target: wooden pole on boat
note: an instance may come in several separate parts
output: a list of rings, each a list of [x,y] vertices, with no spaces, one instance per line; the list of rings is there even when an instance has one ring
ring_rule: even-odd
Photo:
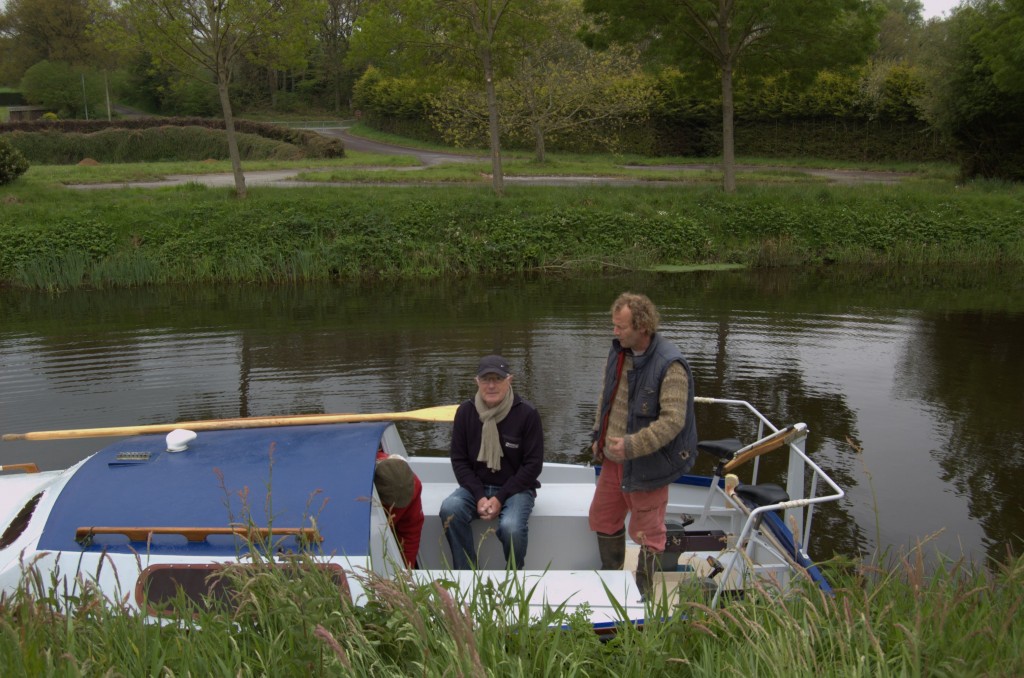
[[[726,464],[724,468],[725,472],[729,472],[754,458],[762,455],[789,444],[801,436],[808,434],[806,424],[799,423],[791,425],[772,434],[751,445]]]
[[[386,421],[452,422],[458,405],[446,405],[410,411],[358,414],[319,414],[190,421],[164,424],[44,431],[3,434],[3,441],[27,440],[51,440],[96,437],[126,436],[169,432],[175,429],[184,429],[199,431],[285,426]]]

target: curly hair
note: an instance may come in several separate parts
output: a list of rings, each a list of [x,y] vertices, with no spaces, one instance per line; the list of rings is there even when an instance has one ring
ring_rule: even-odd
[[[657,329],[659,321],[659,316],[655,306],[647,296],[640,294],[624,292],[615,300],[611,308],[613,314],[625,307],[629,308],[631,312],[633,329],[646,332],[653,335]]]

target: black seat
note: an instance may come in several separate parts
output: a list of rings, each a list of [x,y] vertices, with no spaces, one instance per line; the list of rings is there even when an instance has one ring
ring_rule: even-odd
[[[789,496],[785,489],[775,483],[766,483],[754,485],[738,484],[734,491],[750,508],[775,504],[789,500]],[[759,529],[763,521],[764,515],[759,515],[754,524],[754,529]]]
[[[735,491],[736,494],[757,506],[763,506],[783,502],[789,500],[789,496],[785,489],[778,485],[773,483],[765,483],[754,485],[740,484],[736,486]]]
[[[738,439],[732,438],[707,441],[699,441],[697,445],[698,451],[710,454],[722,461],[728,461],[732,459],[737,451],[741,449],[744,445]]]

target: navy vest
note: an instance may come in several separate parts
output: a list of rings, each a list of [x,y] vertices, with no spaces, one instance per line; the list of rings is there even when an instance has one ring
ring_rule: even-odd
[[[633,356],[633,368],[628,374],[628,402],[627,433],[634,433],[646,427],[658,418],[660,411],[660,390],[665,373],[673,362],[679,362],[685,370],[688,387],[684,428],[665,446],[648,455],[624,461],[622,491],[649,491],[668,485],[693,467],[697,456],[697,434],[694,409],[695,386],[690,367],[678,348],[655,333],[648,348],[642,356]],[[601,418],[614,402],[614,395],[611,391],[615,382],[615,371],[618,355],[623,350],[617,338],[614,342],[607,361]]]

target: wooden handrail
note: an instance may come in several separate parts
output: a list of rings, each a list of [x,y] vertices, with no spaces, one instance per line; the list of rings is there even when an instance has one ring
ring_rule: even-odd
[[[250,527],[241,525],[225,527],[166,527],[144,526],[84,526],[76,529],[75,540],[80,543],[91,540],[94,535],[109,534],[125,535],[131,542],[146,542],[154,535],[182,535],[190,542],[201,542],[214,535],[240,535],[252,539],[258,538],[266,540],[274,536],[295,536],[302,542],[322,542],[323,538],[315,528],[286,528]]]

